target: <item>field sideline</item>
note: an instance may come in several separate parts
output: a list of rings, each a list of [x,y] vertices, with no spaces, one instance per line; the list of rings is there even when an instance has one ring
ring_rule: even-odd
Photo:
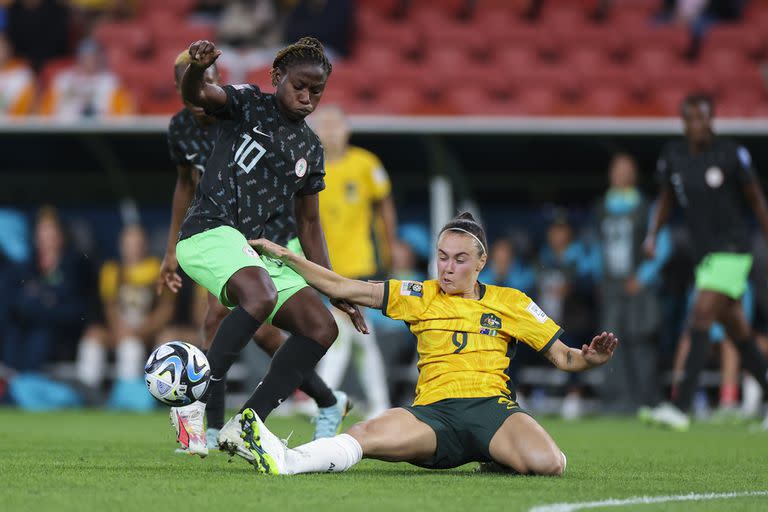
[[[572,424],[545,418],[542,422],[568,456],[568,468],[563,478],[538,478],[472,474],[473,465],[450,471],[431,472],[408,465],[365,461],[346,474],[273,478],[255,475],[251,467],[238,459],[229,464],[227,455],[216,453],[203,460],[173,453],[174,444],[166,414],[134,415],[87,411],[35,414],[0,408],[0,509],[4,511],[134,511],[183,510],[206,511],[244,510],[279,511],[411,510],[417,512],[458,510],[467,511],[524,511],[551,504],[589,502],[647,496],[768,491],[768,433],[752,433],[745,427],[696,425],[688,435],[650,429],[628,419],[592,419]],[[768,510],[768,494],[695,501],[685,501],[603,507],[598,510],[706,510],[751,511]],[[294,429],[291,446],[309,439],[312,426],[303,418],[270,420],[270,427],[283,437]]]

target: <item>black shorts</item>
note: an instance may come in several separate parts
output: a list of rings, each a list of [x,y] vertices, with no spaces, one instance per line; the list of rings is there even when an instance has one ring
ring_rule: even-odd
[[[430,404],[404,407],[419,420],[428,425],[436,432],[437,446],[433,459],[415,465],[432,469],[447,469],[457,467],[470,462],[487,462],[492,460],[489,450],[490,441],[507,418],[513,414],[520,412],[526,413],[509,396],[495,396],[497,397],[446,399]]]

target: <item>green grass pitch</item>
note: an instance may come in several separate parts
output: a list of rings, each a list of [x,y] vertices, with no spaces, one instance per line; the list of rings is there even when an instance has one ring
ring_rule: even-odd
[[[541,419],[568,457],[568,468],[563,478],[543,478],[472,474],[473,464],[452,471],[427,471],[408,465],[365,460],[346,474],[269,477],[258,475],[243,461],[215,452],[205,460],[173,453],[175,446],[166,414],[135,415],[89,411],[53,413],[25,413],[0,408],[0,511],[146,511],[179,510],[206,511],[248,510],[271,511],[441,511],[524,511],[547,504],[586,502],[642,496],[768,491],[768,433],[753,433],[746,427],[720,427],[697,424],[687,435],[648,428],[632,420],[599,418],[573,423]],[[702,501],[671,502],[602,508],[598,510],[696,510],[715,511],[768,510],[768,495]],[[303,418],[275,419],[268,423],[282,437],[294,430],[291,446],[308,440],[313,427]]]

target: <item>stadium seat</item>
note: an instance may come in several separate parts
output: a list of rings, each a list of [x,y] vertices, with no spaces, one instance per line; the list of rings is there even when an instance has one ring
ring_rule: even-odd
[[[414,25],[407,23],[397,23],[386,21],[378,21],[364,27],[360,31],[360,38],[358,42],[358,47],[363,46],[383,46],[394,50],[400,55],[407,58],[411,58],[419,55],[423,50],[423,37]]]
[[[756,25],[748,24],[719,24],[714,26],[708,31],[704,40],[704,46],[702,55],[706,55],[715,49],[722,50],[728,50],[742,53],[746,56],[757,60],[765,56],[768,39],[764,38],[765,30],[765,25],[761,28]]]
[[[423,28],[423,32],[425,37],[425,44],[428,49],[442,48],[456,48],[461,49],[478,58],[485,58],[489,55],[491,48],[491,41],[483,32],[477,30],[475,25],[459,23],[451,23],[444,25],[431,25]]]
[[[554,112],[559,100],[557,91],[551,88],[543,87],[541,88],[535,88],[526,90],[515,96],[514,100],[511,105],[500,104],[499,106],[507,106],[506,110],[500,108],[500,113],[519,112],[526,115],[552,115]]]
[[[680,56],[688,49],[690,42],[690,33],[686,28],[674,25],[643,25],[634,28],[630,27],[624,27],[624,33],[634,51],[640,51],[652,49],[662,49],[674,56]]]
[[[271,92],[274,88],[272,84],[270,72],[272,68],[269,66],[253,69],[248,71],[245,76],[245,81],[250,84],[255,84],[263,91]]]
[[[105,48],[119,48],[123,51],[137,56],[147,52],[151,48],[152,41],[150,33],[148,29],[138,23],[110,22],[106,22],[98,24],[94,31],[94,38]]]
[[[524,70],[539,65],[538,57],[534,50],[524,47],[503,47],[496,50],[493,55],[494,61],[493,65],[497,68],[507,70]]]
[[[177,23],[173,30],[164,29],[160,31],[158,27],[154,27],[153,38],[157,48],[171,48],[179,51],[197,40],[215,40],[215,34],[213,28],[205,24],[182,24],[181,26]]]
[[[628,92],[623,86],[612,84],[610,85],[600,85],[591,87],[585,91],[584,100],[583,99],[587,115],[614,116],[621,114],[621,108],[625,106],[630,101]]]
[[[634,52],[630,63],[637,72],[656,78],[663,76],[669,70],[674,69],[683,64],[678,55],[662,47],[654,47],[645,47],[637,48]]]

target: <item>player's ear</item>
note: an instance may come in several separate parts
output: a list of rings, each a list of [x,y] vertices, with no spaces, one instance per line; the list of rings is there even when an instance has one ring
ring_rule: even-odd
[[[486,264],[487,260],[487,255],[484,253],[480,258],[478,262],[477,271],[477,272],[481,272],[484,268]]]

